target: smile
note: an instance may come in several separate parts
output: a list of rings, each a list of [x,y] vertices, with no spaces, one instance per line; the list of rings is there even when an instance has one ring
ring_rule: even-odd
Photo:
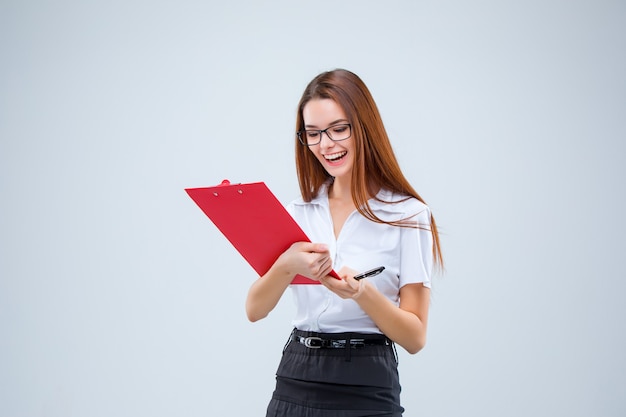
[[[333,162],[337,161],[342,158],[347,154],[347,151],[342,151],[344,152],[333,153],[335,154],[324,155],[324,158],[328,161]]]

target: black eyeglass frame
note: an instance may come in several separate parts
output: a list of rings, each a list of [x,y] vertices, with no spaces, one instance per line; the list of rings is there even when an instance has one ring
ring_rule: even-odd
[[[322,139],[322,135],[326,132],[327,137],[334,142],[337,142],[349,139],[351,136],[352,131],[352,127],[350,123],[340,123],[329,127],[323,130],[312,129],[308,129],[302,130],[296,132],[298,139],[300,143],[306,146],[314,146],[320,143]],[[349,130],[349,135],[345,138],[339,139],[337,140],[332,138],[331,134],[327,131],[334,128],[340,127],[341,126],[347,126]],[[314,143],[308,143],[305,138],[301,136],[307,132],[318,132],[320,136],[318,141]]]

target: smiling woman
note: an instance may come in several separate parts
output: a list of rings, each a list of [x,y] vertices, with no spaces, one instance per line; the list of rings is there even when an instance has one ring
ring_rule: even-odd
[[[442,263],[437,228],[429,208],[404,177],[393,152],[378,110],[365,84],[353,73],[342,69],[319,74],[306,88],[299,104],[296,125],[296,160],[301,198],[288,205],[287,209],[314,243],[297,242],[284,252],[265,275],[251,285],[246,303],[246,312],[251,322],[264,318],[275,307],[296,274],[307,276],[323,285],[290,285],[297,305],[296,317],[276,375],[276,387],[267,410],[267,416],[401,416],[404,410],[400,400],[400,386],[395,345],[399,345],[410,353],[417,353],[425,345],[429,305],[432,266]],[[382,273],[363,279],[354,279],[358,273],[378,266]],[[327,275],[334,267],[342,279],[336,279]]]

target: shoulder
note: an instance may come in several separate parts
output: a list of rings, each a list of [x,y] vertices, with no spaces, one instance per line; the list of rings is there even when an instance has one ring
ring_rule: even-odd
[[[370,200],[370,206],[373,210],[387,213],[400,215],[404,217],[415,217],[429,219],[430,217],[430,209],[426,204],[411,196],[396,193],[383,189],[377,194],[376,198]]]

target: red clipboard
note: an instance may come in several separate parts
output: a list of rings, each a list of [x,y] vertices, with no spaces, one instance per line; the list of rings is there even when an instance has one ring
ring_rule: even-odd
[[[244,184],[230,184],[229,180],[224,180],[221,185],[201,188],[185,188],[186,192],[259,275],[264,275],[270,268],[279,256],[295,242],[303,241],[310,242],[310,240],[280,202],[263,182]],[[315,281],[300,275],[296,275],[291,284],[321,284]],[[335,271],[330,271],[332,276],[339,278]]]

